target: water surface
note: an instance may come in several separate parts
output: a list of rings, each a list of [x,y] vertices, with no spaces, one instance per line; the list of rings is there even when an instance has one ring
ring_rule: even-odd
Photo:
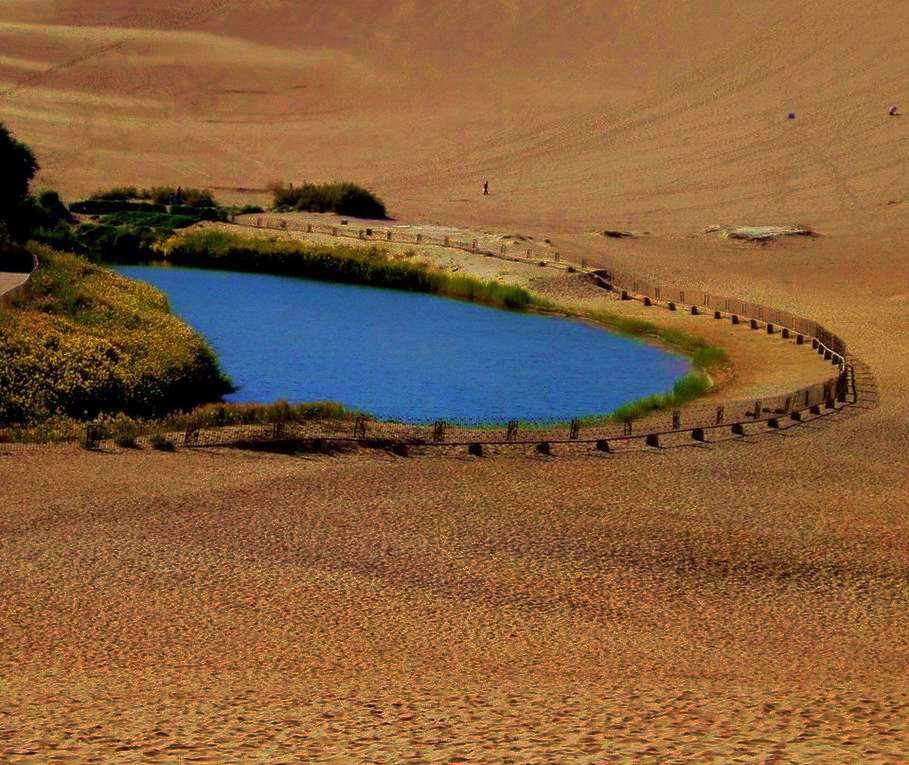
[[[687,359],[651,345],[576,320],[507,311],[431,295],[278,276],[175,267],[118,266],[121,273],[153,284],[168,295],[172,309],[207,338],[239,390],[227,400],[249,402],[333,400],[385,418],[415,422],[464,419],[485,421],[570,419],[577,416],[606,413],[627,401],[666,390],[690,368]]]

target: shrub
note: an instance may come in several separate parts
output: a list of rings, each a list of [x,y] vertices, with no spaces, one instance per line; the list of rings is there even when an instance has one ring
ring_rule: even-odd
[[[279,183],[274,185],[272,189],[275,209],[281,211],[293,210],[315,212],[334,212],[341,215],[364,218],[385,219],[387,216],[385,204],[372,192],[358,185],[347,182],[336,182],[318,185],[307,183],[296,187]]]
[[[219,206],[211,192],[203,189],[163,186],[140,189],[134,186],[123,186],[93,193],[87,201],[116,201],[149,200],[156,205],[165,206],[175,203],[175,198],[179,197],[177,203],[195,207],[215,207]]]
[[[136,449],[139,447],[134,428],[125,425],[114,431],[113,439],[115,444],[121,448]]]
[[[149,441],[151,448],[159,451],[172,452],[176,449],[174,445],[164,434],[157,433],[150,436]]]
[[[52,228],[47,228],[41,227],[32,232],[31,238],[35,241],[46,245],[58,251],[75,253],[80,254],[86,251],[72,227],[64,223],[60,223]]]
[[[37,196],[37,203],[45,218],[42,222],[45,226],[49,225],[53,226],[66,221],[70,221],[70,213],[57,192],[52,190],[44,190]]]
[[[32,278],[29,294],[0,316],[0,424],[34,424],[55,416],[83,419],[105,413],[124,413],[133,417],[159,416],[212,401],[233,389],[228,379],[222,374],[214,354],[202,337],[169,311],[166,297],[152,287],[125,278],[76,256],[63,254],[33,243],[29,248],[37,254],[42,265]]]
[[[174,204],[169,207],[169,212],[173,215],[192,217],[196,220],[222,221],[227,220],[227,211],[217,207],[178,205]]]
[[[153,259],[154,255],[153,250],[159,238],[153,229],[130,226],[117,226],[104,224],[83,224],[75,229],[74,236],[79,244],[79,250],[93,261],[141,262]]]
[[[0,241],[0,271],[19,273],[29,273],[33,267],[33,259],[30,252],[24,247],[8,242]]]
[[[117,200],[130,200],[143,198],[147,199],[147,196],[143,196],[143,192],[138,189],[134,186],[127,186],[125,187],[117,187],[104,191],[98,191],[89,196],[88,200],[100,200],[104,201]]]
[[[103,216],[101,222],[104,224],[117,227],[122,226],[128,226],[138,229],[152,229],[159,238],[167,238],[177,229],[188,227],[198,222],[198,217],[194,215],[186,215],[152,212],[118,212]]]
[[[149,189],[144,191],[153,202],[164,205],[182,205],[190,207],[220,207],[210,191],[204,189],[163,186]]]
[[[33,227],[30,214],[23,215],[23,208],[35,204],[29,193],[29,186],[39,167],[37,160],[29,147],[15,138],[2,122],[0,122],[0,196],[0,228],[5,235],[18,240],[25,240]]]
[[[123,211],[167,213],[167,208],[163,205],[123,200],[85,200],[76,202],[70,206],[70,210],[75,213],[90,215],[103,215]]]

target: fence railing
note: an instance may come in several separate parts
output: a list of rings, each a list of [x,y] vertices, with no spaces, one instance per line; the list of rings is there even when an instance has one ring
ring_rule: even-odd
[[[783,310],[731,297],[713,294],[699,289],[681,288],[654,282],[624,271],[605,268],[591,272],[601,287],[619,292],[627,299],[638,299],[649,305],[656,303],[677,311],[680,307],[701,310],[714,314],[714,318],[730,318],[735,324],[740,321],[757,322],[757,327],[764,328],[771,333],[778,332],[786,339],[791,335],[815,341],[814,347],[821,346],[841,363],[845,362],[847,351],[846,343],[818,322]]]
[[[276,231],[296,231],[364,241],[401,243],[444,247],[519,262],[543,262],[551,266],[588,273],[604,288],[625,294],[628,298],[640,300],[646,304],[661,304],[675,309],[679,307],[694,308],[731,318],[758,322],[760,327],[780,332],[785,338],[791,334],[816,341],[838,359],[839,364],[845,362],[847,351],[845,342],[818,322],[783,310],[723,295],[716,295],[703,290],[671,286],[614,268],[590,268],[585,260],[575,264],[563,260],[557,250],[530,242],[508,244],[500,240],[497,247],[488,237],[471,235],[465,232],[460,236],[434,236],[401,228],[376,225],[327,224],[266,214],[235,216],[233,222],[238,225]]]
[[[840,373],[826,381],[785,394],[759,400],[697,405],[683,409],[659,412],[639,420],[616,421],[608,417],[559,423],[515,420],[493,423],[460,419],[418,423],[373,420],[365,416],[342,419],[295,419],[278,407],[270,421],[252,424],[218,425],[189,420],[184,430],[137,438],[137,445],[160,447],[161,443],[189,448],[235,446],[262,447],[270,449],[331,449],[348,443],[383,448],[405,455],[413,448],[466,448],[470,453],[481,455],[484,447],[531,447],[548,454],[553,444],[587,446],[606,453],[630,447],[660,447],[679,442],[704,442],[784,430],[828,415],[859,399],[852,367],[847,365]],[[82,443],[91,449],[106,446],[115,436],[108,424],[89,423]]]
[[[549,246],[543,247],[535,243],[527,241],[504,242],[501,237],[491,237],[487,235],[473,235],[467,232],[436,236],[427,233],[410,230],[406,227],[390,227],[384,224],[352,225],[348,222],[326,223],[299,220],[268,214],[248,214],[235,216],[231,221],[235,225],[274,231],[293,231],[373,242],[435,246],[495,257],[516,262],[542,261],[568,269],[575,268],[569,264],[562,265],[560,252]]]

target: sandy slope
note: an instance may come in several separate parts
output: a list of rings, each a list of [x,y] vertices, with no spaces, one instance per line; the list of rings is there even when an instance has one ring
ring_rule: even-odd
[[[722,2],[368,2],[0,1],[0,116],[37,147],[45,180],[73,195],[115,182],[260,187],[271,178],[351,178],[375,184],[401,218],[549,236],[564,253],[811,314],[838,332],[873,369],[881,388],[880,406],[790,438],[606,459],[393,460],[374,457],[299,459],[225,455],[89,455],[50,450],[0,459],[0,617],[0,753],[11,761],[184,761],[193,755],[213,761],[440,762],[898,762],[906,759],[909,647],[909,403],[908,118],[886,118],[891,102],[909,107],[906,79],[908,7],[902,0]],[[757,248],[702,234],[708,224],[792,223],[813,224],[824,237]],[[652,232],[643,239],[615,241],[593,235],[606,226]],[[488,175],[493,194],[477,194]]]

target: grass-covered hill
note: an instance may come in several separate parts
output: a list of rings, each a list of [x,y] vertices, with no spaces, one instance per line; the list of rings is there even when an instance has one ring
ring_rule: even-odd
[[[79,418],[120,411],[133,416],[155,416],[219,399],[231,386],[219,367],[215,356],[203,338],[170,311],[166,297],[148,285],[125,278],[74,255],[60,253],[39,245],[30,245],[40,260],[40,268],[32,278],[29,296],[15,303],[12,309],[0,312],[0,424],[34,423],[55,415]]]

